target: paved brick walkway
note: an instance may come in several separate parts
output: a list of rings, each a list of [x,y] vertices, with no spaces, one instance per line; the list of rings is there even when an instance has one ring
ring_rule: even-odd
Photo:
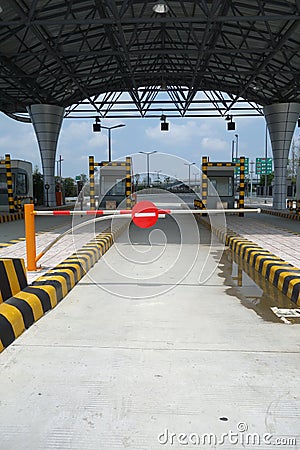
[[[245,215],[244,218],[233,216],[227,216],[227,225],[231,230],[244,237],[254,242],[263,248],[269,251],[298,268],[300,268],[300,225],[299,228],[299,234],[286,230],[283,222],[282,229],[278,225],[278,221],[273,226],[268,220],[268,224],[263,222],[263,215],[258,219],[253,218],[253,215]]]
[[[27,272],[27,278],[29,283],[30,283],[40,276],[48,271],[73,253],[80,249],[84,245],[95,237],[95,234],[97,234],[109,226],[109,221],[97,225],[97,232],[95,233],[92,225],[82,229],[78,232],[66,236],[57,243],[43,256],[39,262],[41,264],[42,268],[36,272]],[[26,248],[25,240],[8,247],[0,249],[0,258],[7,258],[11,257],[16,258],[23,258],[26,262]],[[58,236],[69,228],[69,224],[68,226],[60,227],[50,233],[41,234],[36,237],[37,255],[51,242]]]

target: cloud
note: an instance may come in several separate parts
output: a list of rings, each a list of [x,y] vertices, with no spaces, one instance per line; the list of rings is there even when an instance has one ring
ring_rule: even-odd
[[[160,127],[160,122],[154,127],[146,128],[145,132],[147,137],[153,140],[174,145],[181,145],[184,143],[191,142],[196,138],[200,138],[208,134],[212,134],[213,130],[212,125],[207,122],[202,121],[201,122],[192,121],[188,121],[182,124],[180,124],[170,121],[169,130],[168,132],[161,132]]]
[[[4,154],[9,153],[12,159],[22,159],[31,161],[33,165],[40,165],[40,157],[38,147],[38,145],[33,128],[31,124],[20,123],[8,118],[2,114],[0,122],[0,156],[4,156]]]
[[[228,142],[227,142],[224,140],[219,138],[207,137],[206,137],[201,140],[201,149],[214,152],[223,151],[227,149],[228,147]]]

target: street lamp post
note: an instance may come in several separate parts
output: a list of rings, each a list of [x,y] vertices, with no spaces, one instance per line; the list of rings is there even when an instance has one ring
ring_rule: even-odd
[[[150,186],[150,180],[149,167],[149,163],[150,155],[156,153],[157,153],[157,151],[147,152],[140,151],[139,153],[144,154],[147,156],[147,184],[149,188]]]
[[[58,180],[60,191],[63,189],[61,189],[62,185],[62,161],[64,161],[64,160],[60,154],[58,161],[57,159],[56,163],[57,161],[57,174]]]
[[[184,165],[187,165],[189,169],[189,179],[188,184],[189,182],[189,188],[190,186],[190,167],[193,165],[195,165],[195,162],[191,163],[184,163]]]
[[[236,161],[238,158],[238,150],[239,150],[238,146],[239,142],[239,138],[238,134],[235,134],[236,142]]]
[[[102,126],[101,124],[101,128],[109,130],[108,131],[108,161],[111,162],[112,158],[111,140],[111,130],[114,129],[123,127],[127,126],[124,124],[120,124],[110,127]]]

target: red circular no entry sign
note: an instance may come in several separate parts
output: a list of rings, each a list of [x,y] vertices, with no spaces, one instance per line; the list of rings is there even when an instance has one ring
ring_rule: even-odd
[[[132,208],[132,219],[135,224],[136,225],[141,228],[147,228],[151,227],[157,222],[158,218],[158,210],[156,206],[151,202],[146,200],[138,203]]]

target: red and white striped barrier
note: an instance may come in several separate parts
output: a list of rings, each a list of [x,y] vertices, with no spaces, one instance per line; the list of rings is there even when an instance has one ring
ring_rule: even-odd
[[[209,209],[202,210],[196,209],[160,209],[156,207],[156,205],[149,201],[141,201],[134,206],[132,210],[96,210],[74,211],[67,210],[49,211],[34,211],[34,215],[42,215],[46,216],[49,215],[60,216],[65,215],[74,216],[78,215],[102,216],[111,216],[117,218],[123,218],[121,217],[131,218],[134,223],[141,228],[148,228],[152,226],[157,222],[158,218],[163,218],[167,215],[190,214],[215,214],[234,213],[254,212],[259,213],[261,209]]]
[[[58,216],[62,216],[66,215],[70,216],[83,215],[92,215],[96,216],[107,215],[122,215],[133,216],[133,211],[134,210],[84,210],[80,211],[66,210],[43,211],[35,210],[33,215],[42,216],[52,216],[50,215]],[[163,210],[157,209],[158,214],[171,214],[173,210]],[[135,213],[134,215],[145,214],[149,214],[147,213]],[[149,213],[152,215],[155,213]]]
[[[145,213],[134,212],[133,210],[86,210],[74,211],[70,210],[52,211],[45,211],[35,210],[33,214],[39,216],[43,216],[60,215],[58,216],[67,215],[71,216],[80,215],[92,215],[96,216],[107,215],[125,215],[133,217],[134,216],[139,217],[137,216],[144,217],[153,216],[156,214],[155,212]],[[262,209],[258,208],[254,209],[255,208],[233,209],[206,209],[202,210],[198,209],[173,209],[175,210],[167,209],[160,209],[156,208],[158,215],[188,214],[212,214],[235,213],[260,213]]]
[[[33,271],[37,270],[37,261],[60,239],[67,234],[80,228],[85,226],[91,222],[96,222],[111,218],[128,218],[132,219],[133,223],[141,228],[147,228],[151,227],[157,222],[158,218],[163,218],[167,215],[188,214],[216,214],[249,212],[252,213],[260,213],[261,209],[229,209],[225,210],[221,209],[202,210],[196,209],[158,209],[151,201],[141,201],[134,206],[132,210],[86,210],[80,211],[66,210],[46,211],[34,210],[34,205],[30,204],[24,205],[25,211],[25,228],[26,242],[27,264],[27,269]],[[35,228],[34,216],[77,216],[81,216],[85,215],[94,216],[92,219],[76,225],[56,238],[49,244],[45,248],[39,255],[36,255]]]

